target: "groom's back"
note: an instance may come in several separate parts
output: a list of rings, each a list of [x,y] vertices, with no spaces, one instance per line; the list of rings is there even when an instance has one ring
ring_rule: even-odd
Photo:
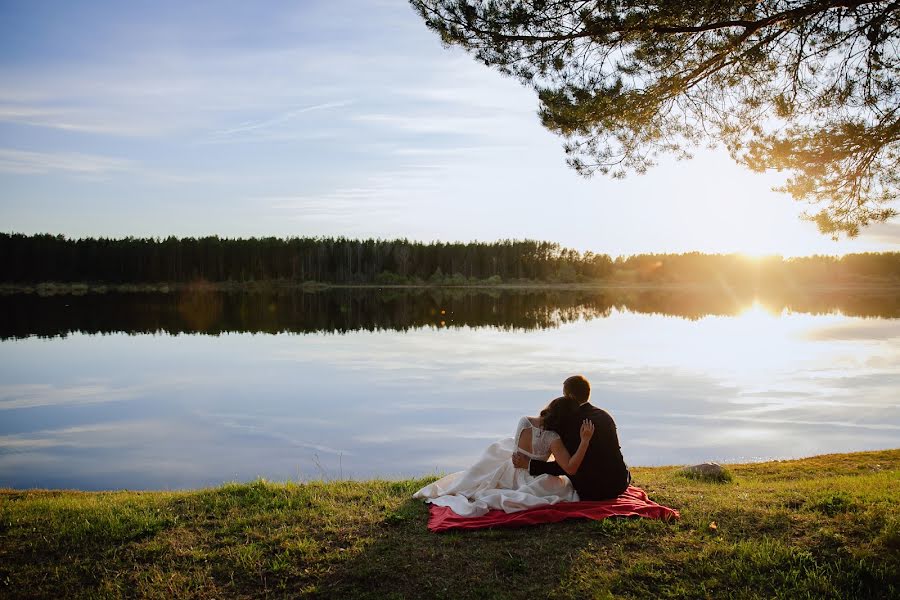
[[[595,429],[588,449],[577,473],[570,477],[582,500],[598,500],[618,497],[628,486],[628,472],[622,456],[614,420],[607,412],[588,403],[584,403],[574,417],[566,420],[559,429],[564,444],[570,453],[574,454],[580,443],[580,425],[586,417],[593,422]]]

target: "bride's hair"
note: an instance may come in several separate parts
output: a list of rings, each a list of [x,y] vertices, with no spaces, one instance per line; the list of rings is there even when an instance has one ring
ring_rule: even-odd
[[[562,396],[554,399],[541,411],[540,415],[542,419],[542,427],[546,430],[551,430],[559,433],[559,428],[563,420],[569,416],[573,415],[578,410],[580,403],[575,398],[567,396]]]

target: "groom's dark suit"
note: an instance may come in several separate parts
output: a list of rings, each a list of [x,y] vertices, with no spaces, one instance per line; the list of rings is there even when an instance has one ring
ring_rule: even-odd
[[[603,410],[586,403],[580,406],[576,414],[562,422],[558,432],[565,446],[571,455],[575,454],[580,443],[580,429],[582,421],[587,418],[593,422],[595,429],[585,456],[577,473],[570,478],[581,500],[600,500],[618,497],[627,488],[630,477],[621,453],[615,424],[611,416]],[[549,474],[558,475],[565,475],[563,469],[555,462],[547,462],[534,459],[530,461],[529,471],[531,475]]]

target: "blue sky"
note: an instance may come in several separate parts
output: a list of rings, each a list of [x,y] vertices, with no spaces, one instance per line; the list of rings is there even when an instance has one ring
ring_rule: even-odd
[[[798,254],[900,249],[900,224],[896,222],[872,228],[855,241],[834,243],[797,218],[801,208],[788,197],[770,190],[783,176],[750,173],[734,165],[722,150],[700,150],[692,162],[665,161],[647,174],[617,181],[596,177],[585,181],[565,165],[560,140],[539,126],[535,94],[457,51],[445,49],[403,0],[270,2],[0,2],[0,15],[0,231],[63,233],[70,236],[260,235],[328,235],[451,240],[538,238],[616,255],[650,251],[735,251]]]

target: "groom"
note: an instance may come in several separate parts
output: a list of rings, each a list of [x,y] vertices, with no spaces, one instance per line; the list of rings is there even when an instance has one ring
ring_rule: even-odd
[[[593,422],[595,429],[581,466],[575,475],[569,476],[581,500],[601,500],[615,498],[625,491],[631,481],[631,477],[622,457],[614,421],[607,412],[588,403],[590,392],[590,383],[582,376],[578,375],[567,378],[563,385],[563,395],[577,399],[580,404],[578,411],[562,422],[558,432],[567,450],[574,455],[580,442],[580,427],[583,420],[587,418]],[[512,459],[516,468],[527,468],[532,476],[544,474],[565,475],[564,471],[557,463],[531,459],[521,453],[515,453]]]

